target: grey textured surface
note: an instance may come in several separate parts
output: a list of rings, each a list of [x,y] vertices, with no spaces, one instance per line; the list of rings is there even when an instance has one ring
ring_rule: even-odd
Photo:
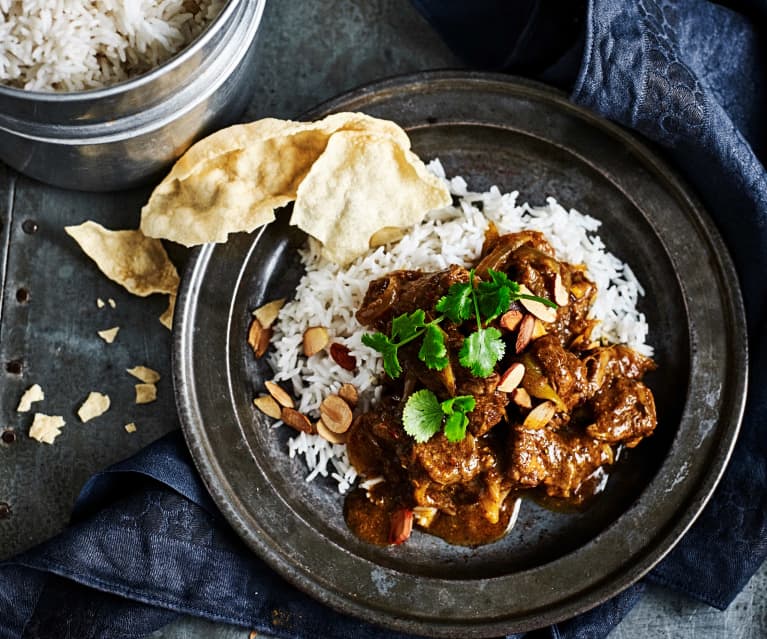
[[[0,164],[0,275],[3,283],[0,311],[0,431],[14,429],[16,441],[0,445],[0,557],[7,557],[56,533],[66,524],[68,513],[82,483],[92,472],[129,455],[177,425],[169,373],[170,334],[156,320],[165,307],[163,298],[136,299],[98,273],[62,229],[90,217],[114,228],[135,227],[148,189],[97,195],[63,191],[20,177]],[[257,90],[245,117],[291,117],[338,93],[386,76],[432,68],[456,67],[458,63],[405,0],[273,0],[267,3],[256,59]],[[660,589],[651,589],[614,633],[612,637],[755,638],[767,636],[767,569],[762,568],[725,613]],[[46,391],[46,400],[35,407],[42,412],[63,415],[68,424],[53,447],[26,438],[31,416],[14,412],[21,392],[35,381]],[[152,635],[171,639],[206,637],[217,639],[249,636],[249,631],[185,618]],[[122,369],[143,363],[162,372],[157,403],[141,406],[133,404],[133,381]],[[81,425],[75,411],[90,390],[100,390],[112,396],[112,408],[105,416]],[[122,326],[116,342],[108,346],[98,338],[95,331],[117,325]],[[96,297],[115,299],[117,308],[96,308]],[[40,228],[31,235],[22,228],[27,220],[35,220]],[[138,432],[128,435],[122,426],[131,420],[138,424]],[[20,288],[29,290],[29,301],[17,301]],[[8,364],[19,360],[23,363],[20,375]],[[10,507],[7,517],[2,503]]]

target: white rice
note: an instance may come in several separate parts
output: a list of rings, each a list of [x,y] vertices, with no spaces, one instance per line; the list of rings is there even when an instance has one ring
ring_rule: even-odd
[[[27,90],[73,92],[103,87],[137,76],[161,64],[193,40],[220,11],[225,0],[0,0],[0,83]]]
[[[636,308],[639,297],[644,291],[629,267],[607,251],[597,233],[601,221],[572,209],[566,210],[551,196],[543,206],[517,205],[518,192],[502,193],[495,186],[485,193],[471,193],[461,176],[447,180],[438,159],[429,163],[429,169],[445,181],[453,195],[458,197],[458,206],[434,211],[394,246],[380,247],[343,268],[323,260],[313,241],[300,253],[306,272],[299,283],[294,300],[284,306],[276,323],[270,362],[277,381],[291,381],[300,412],[316,414],[323,398],[337,391],[343,383],[353,383],[369,403],[375,394],[382,365],[379,353],[361,343],[361,337],[366,331],[355,318],[370,281],[396,269],[442,270],[451,264],[472,265],[480,254],[488,221],[492,219],[501,234],[529,229],[543,232],[561,260],[586,266],[588,275],[597,285],[598,291],[591,315],[600,321],[593,334],[594,338],[626,344],[651,357],[653,350],[646,342],[648,328],[645,317]],[[347,491],[357,476],[342,445],[333,445],[318,436],[302,434],[289,442],[290,456],[303,455],[310,471],[307,482],[319,475],[335,477],[340,492]],[[357,369],[352,373],[339,366],[324,352],[309,358],[302,356],[302,337],[306,328],[318,325],[328,328],[332,340],[346,345],[357,359]]]

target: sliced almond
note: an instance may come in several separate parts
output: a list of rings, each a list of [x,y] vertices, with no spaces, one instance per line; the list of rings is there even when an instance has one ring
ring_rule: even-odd
[[[405,229],[399,227],[387,226],[379,229],[370,236],[369,241],[369,247],[372,248],[399,241],[404,235],[406,231]]]
[[[505,371],[501,377],[497,390],[509,393],[519,386],[525,374],[525,366],[519,362],[515,362]]]
[[[353,384],[347,383],[343,383],[339,390],[338,394],[352,409],[356,407],[359,399],[359,394],[357,388]]]
[[[342,433],[346,432],[352,423],[353,415],[349,406],[339,395],[330,395],[321,402],[320,409],[321,418],[327,428],[336,433]]]
[[[251,323],[248,336],[248,343],[254,351],[254,355],[258,358],[262,357],[268,348],[273,331],[271,327],[264,327],[258,318],[254,318]]]
[[[521,299],[520,302],[525,308],[527,310],[535,316],[545,322],[553,323],[556,319],[556,309],[545,305],[545,304],[533,300]],[[527,295],[534,295],[525,285],[521,284],[519,291]]]
[[[523,313],[516,309],[512,309],[503,314],[500,318],[499,322],[501,327],[509,331],[514,331],[523,319]]]
[[[283,407],[281,413],[281,418],[284,423],[296,430],[310,434],[314,434],[316,431],[314,426],[306,415],[290,407]]]
[[[414,514],[412,510],[405,508],[400,508],[392,513],[390,521],[390,528],[388,540],[390,544],[399,545],[408,539],[412,532]]]
[[[306,357],[311,357],[325,348],[329,341],[329,334],[326,328],[322,326],[314,326],[306,329],[303,336],[303,352]]]
[[[346,433],[335,433],[328,428],[321,419],[316,422],[315,427],[318,435],[327,441],[333,444],[346,444]]]
[[[531,341],[535,326],[535,317],[530,314],[526,314],[520,323],[515,345],[515,349],[517,354],[521,353]]]
[[[333,360],[340,366],[346,370],[350,371],[354,371],[357,365],[356,357],[352,355],[350,350],[346,345],[336,342],[330,345],[330,354]]]
[[[295,404],[291,396],[279,385],[272,381],[265,381],[265,387],[268,392],[281,406],[293,409]]]
[[[285,302],[285,298],[281,298],[265,304],[253,311],[253,315],[261,324],[262,328],[269,328],[273,324]]]
[[[281,419],[281,407],[271,395],[261,395],[258,397],[253,399],[253,405],[266,415],[275,419]]]
[[[540,404],[531,410],[526,417],[523,423],[523,428],[530,430],[537,430],[543,428],[553,417],[556,411],[556,405],[550,401],[545,401]]]
[[[563,283],[560,273],[557,273],[555,277],[554,286],[554,301],[560,306],[566,306],[569,301],[569,295],[567,290]]]
[[[516,387],[511,393],[511,398],[514,403],[518,406],[522,408],[529,409],[532,407],[532,403],[531,398],[528,392],[522,387]]]

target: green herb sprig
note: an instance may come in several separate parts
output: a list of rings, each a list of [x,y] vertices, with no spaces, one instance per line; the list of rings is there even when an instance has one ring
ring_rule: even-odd
[[[459,442],[463,440],[469,420],[467,414],[475,408],[475,398],[470,395],[452,397],[440,403],[433,392],[427,389],[422,389],[412,394],[406,403],[403,412],[403,424],[406,432],[412,436],[417,442],[422,443],[426,442],[444,426],[445,437],[451,442]]]
[[[380,332],[362,335],[363,343],[381,353],[384,361],[384,371],[394,380],[403,372],[398,357],[398,350],[402,346],[423,336],[423,341],[418,354],[419,359],[432,370],[443,370],[449,363],[444,332],[438,324],[446,317],[457,324],[476,317],[477,330],[466,338],[458,354],[459,363],[470,370],[474,376],[484,378],[492,374],[496,363],[503,357],[506,348],[499,331],[493,327],[487,327],[488,323],[508,310],[511,302],[522,299],[531,299],[556,309],[556,304],[544,298],[521,293],[519,284],[509,279],[505,273],[488,269],[488,281],[480,280],[475,287],[475,270],[471,269],[469,281],[453,284],[433,308],[441,314],[429,322],[425,322],[425,312],[420,309],[408,314],[401,315],[393,320],[390,337]]]

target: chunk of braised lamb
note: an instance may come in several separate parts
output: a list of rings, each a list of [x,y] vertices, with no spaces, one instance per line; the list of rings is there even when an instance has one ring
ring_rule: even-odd
[[[529,376],[539,373],[544,376],[553,390],[562,401],[569,411],[581,401],[581,397],[587,385],[586,374],[586,368],[576,355],[564,348],[557,337],[549,333],[530,343],[529,354],[537,365],[538,371],[534,370],[526,371]]]
[[[361,324],[382,330],[393,317],[402,289],[405,284],[422,276],[422,272],[414,270],[397,270],[370,282],[362,303],[356,314],[357,319]]]
[[[484,255],[476,267],[476,273],[484,279],[490,269],[504,272],[508,271],[508,265],[512,255],[518,248],[524,245],[529,245],[534,249],[551,257],[555,256],[554,251],[541,232],[533,231],[523,231],[516,233],[512,233],[499,236],[493,241],[488,243],[488,251],[483,251]]]
[[[597,322],[589,319],[589,312],[597,292],[596,284],[587,278],[581,267],[571,265],[563,263],[561,266],[563,275],[563,280],[568,291],[568,305],[559,307],[557,317],[553,330],[559,337],[561,342],[571,350],[580,351],[586,350],[591,345],[591,333]]]
[[[423,443],[416,443],[413,447],[413,452],[416,459],[432,480],[440,484],[447,485],[469,481],[481,472],[483,468],[489,461],[486,457],[487,451],[477,445],[477,440],[469,433],[459,442],[450,442],[441,431]]]
[[[588,386],[587,394],[591,395],[603,386],[618,377],[626,377],[632,379],[640,379],[648,372],[654,370],[657,366],[653,360],[639,353],[628,346],[619,344],[607,347],[602,347],[589,351],[582,360],[586,370],[586,378]]]
[[[598,440],[611,443],[623,443],[629,447],[634,447],[645,437],[652,433],[657,423],[655,404],[652,393],[641,381],[623,377],[617,377],[603,387],[594,395],[591,406],[594,416],[594,422],[586,428],[588,434]]]
[[[542,487],[550,497],[569,498],[577,489],[599,466],[613,463],[613,450],[609,444],[579,433],[563,431],[556,432],[549,429],[527,430],[517,427],[510,441],[510,453],[509,478],[521,487]]]
[[[469,282],[469,270],[457,265],[452,265],[443,271],[428,273],[417,271],[397,271],[371,282],[365,295],[362,305],[355,315],[362,325],[373,327],[388,334],[391,320],[399,315],[421,309],[425,311],[427,318],[434,314],[434,306],[453,284],[461,282]]]
[[[506,263],[506,271],[511,279],[526,286],[535,295],[549,299],[554,299],[555,281],[558,275],[566,287],[569,283],[569,273],[561,267],[560,262],[550,255],[528,244],[524,244],[511,253]]]
[[[399,458],[406,454],[411,445],[412,439],[404,432],[399,412],[394,402],[389,400],[384,400],[376,408],[357,417],[348,430],[346,448],[350,461],[360,474],[369,478],[399,472]]]
[[[456,395],[472,395],[475,399],[475,408],[468,415],[469,421],[468,430],[478,437],[486,433],[500,422],[506,416],[506,408],[510,400],[508,394],[496,390],[501,378],[496,372],[485,378],[478,378],[473,376],[468,369],[458,366],[456,370]]]

